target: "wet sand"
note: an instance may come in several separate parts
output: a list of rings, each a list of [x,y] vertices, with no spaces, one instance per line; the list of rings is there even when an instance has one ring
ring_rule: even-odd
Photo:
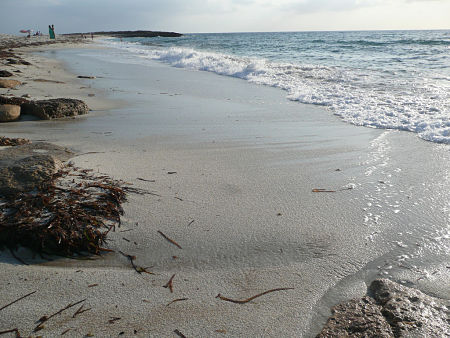
[[[150,266],[154,275],[138,275],[122,255],[113,252],[91,261],[59,259],[48,262],[35,259],[24,249],[17,254],[31,265],[21,265],[6,251],[0,255],[2,293],[0,306],[36,289],[36,294],[2,311],[0,329],[18,328],[22,334],[29,334],[40,317],[57,311],[70,303],[86,298],[85,307],[92,309],[72,319],[74,308],[48,322],[42,335],[58,335],[70,328],[66,336],[93,334],[97,336],[126,335],[175,337],[175,329],[188,336],[315,336],[325,322],[331,305],[365,293],[367,284],[376,277],[384,276],[443,298],[448,297],[449,181],[449,147],[423,141],[408,133],[363,128],[345,124],[322,108],[287,101],[282,91],[212,74],[172,68],[156,63],[126,64],[120,56],[104,58],[105,49],[53,49],[26,58],[37,66],[36,73],[25,73],[30,82],[13,93],[19,96],[27,92],[33,97],[70,97],[84,99],[94,111],[81,118],[56,121],[21,121],[0,125],[1,135],[49,141],[78,151],[74,164],[103,172],[150,191],[156,195],[129,195],[121,228],[110,236],[109,248],[134,255],[139,265]],[[282,287],[295,288],[268,294],[243,305],[230,303],[216,298],[217,294],[236,299],[244,299],[267,290]],[[46,74],[65,85],[31,81]],[[163,287],[174,274],[173,293]],[[95,75],[95,80],[80,80],[74,75]],[[158,231],[176,241],[182,249],[168,242]],[[336,190],[332,193],[312,192],[316,188]],[[121,318],[109,324],[111,317]]]

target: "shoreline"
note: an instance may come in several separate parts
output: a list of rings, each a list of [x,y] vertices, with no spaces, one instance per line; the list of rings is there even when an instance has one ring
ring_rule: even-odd
[[[0,282],[11,287],[10,292],[26,293],[30,284],[20,278],[29,279],[46,296],[40,301],[36,298],[21,318],[35,318],[78,299],[55,290],[69,284],[76,294],[86,296],[101,320],[83,317],[69,322],[69,335],[92,333],[102,335],[124,332],[132,336],[131,326],[141,335],[170,335],[176,328],[189,336],[224,335],[312,335],[308,328],[322,296],[344,276],[355,274],[370,260],[376,258],[378,249],[364,254],[371,242],[363,239],[375,230],[368,228],[361,229],[348,223],[360,221],[365,212],[353,210],[366,204],[364,197],[371,180],[362,183],[361,171],[383,163],[362,163],[371,143],[387,138],[411,141],[411,137],[381,130],[358,129],[323,115],[322,110],[287,102],[276,89],[245,84],[236,79],[217,78],[212,74],[196,74],[151,63],[150,78],[138,77],[146,69],[135,66],[115,70],[114,77],[110,75],[115,65],[106,66],[102,78],[81,81],[61,68],[61,62],[42,58],[34,53],[27,58],[40,68],[30,76],[43,77],[50,70],[54,80],[65,82],[67,87],[38,81],[31,89],[23,87],[13,94],[48,95],[82,98],[98,112],[72,120],[54,121],[19,121],[1,125],[2,134],[21,137],[30,135],[35,139],[45,138],[64,146],[71,146],[83,152],[98,151],[106,153],[79,155],[73,160],[82,167],[94,168],[161,195],[154,198],[131,196],[125,208],[123,224],[128,243],[120,232],[112,235],[112,247],[135,253],[140,264],[154,265],[157,275],[144,278],[133,273],[125,258],[108,254],[98,261],[86,262],[63,260],[26,266],[17,265],[4,251],[0,256],[5,272]],[[217,293],[244,298],[271,288],[292,286],[296,289],[263,298],[246,307],[223,303],[214,298]],[[282,107],[286,117],[269,121],[280,128],[280,133],[264,128],[264,118],[277,107]],[[312,188],[343,187],[355,182],[358,189],[340,191],[339,196],[310,193]],[[134,121],[130,114],[138,114],[137,123],[154,121],[145,128],[133,124],[134,135],[113,125],[119,121]],[[366,286],[362,277],[345,286],[346,296],[364,295]],[[46,328],[45,334],[59,334],[66,328],[64,320],[57,320]],[[86,56],[82,66],[70,62],[71,72],[100,63]],[[158,234],[157,229],[182,243],[183,250],[173,247]],[[10,308],[2,325],[10,327],[20,310]],[[162,288],[174,273],[175,294]],[[77,53],[57,54],[68,60],[78,60]],[[123,318],[113,325],[105,324],[111,316]],[[413,145],[435,150],[440,147],[422,145],[417,139]],[[209,88],[206,94],[202,83],[212,83],[219,89]],[[20,328],[20,332],[29,332],[31,320]],[[144,80],[152,83],[146,88],[138,87]],[[156,184],[138,180],[137,177],[154,180]],[[136,87],[126,78],[135,75]],[[211,118],[208,114],[212,107],[218,112]],[[112,312],[105,309],[105,303],[116,309]],[[222,112],[228,112],[229,118],[219,117]],[[189,298],[169,305],[171,300]],[[294,142],[300,129],[301,141]],[[298,108],[306,115],[298,117]],[[380,150],[379,145],[375,144],[372,151]],[[386,250],[382,243],[378,243],[382,252]],[[267,321],[261,329],[261,317]],[[344,141],[344,134],[354,141]],[[153,111],[154,117],[142,112]],[[78,88],[96,82],[89,88]],[[251,102],[245,94],[253,94]],[[19,253],[31,259],[25,251]],[[79,329],[86,324],[86,332]]]

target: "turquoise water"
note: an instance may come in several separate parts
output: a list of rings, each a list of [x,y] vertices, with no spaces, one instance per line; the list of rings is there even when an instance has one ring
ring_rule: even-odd
[[[111,39],[107,41],[109,45],[126,52],[129,57],[139,59],[141,63],[148,59],[158,60],[176,67],[212,72],[222,75],[237,77],[251,82],[277,87],[287,92],[287,98],[304,103],[324,106],[347,122],[370,127],[399,129],[417,133],[422,138],[434,142],[450,144],[450,30],[436,31],[375,31],[353,32],[293,32],[269,33],[189,34],[179,38],[145,38]]]

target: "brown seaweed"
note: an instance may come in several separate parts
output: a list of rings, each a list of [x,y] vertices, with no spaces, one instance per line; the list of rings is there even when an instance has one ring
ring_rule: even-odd
[[[67,164],[39,189],[34,191],[10,196],[0,196],[0,248],[6,247],[14,250],[20,245],[39,252],[46,252],[70,256],[84,252],[96,254],[109,250],[104,248],[108,232],[115,229],[116,225],[120,226],[120,219],[123,214],[122,204],[125,200],[128,192],[144,194],[145,191],[129,187],[123,182],[112,179],[105,175],[95,174],[91,170],[75,168],[72,164]]]

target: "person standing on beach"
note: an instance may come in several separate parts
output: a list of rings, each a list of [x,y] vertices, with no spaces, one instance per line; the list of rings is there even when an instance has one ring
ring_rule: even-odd
[[[54,26],[55,25],[49,25],[49,33],[50,39],[55,39]]]

